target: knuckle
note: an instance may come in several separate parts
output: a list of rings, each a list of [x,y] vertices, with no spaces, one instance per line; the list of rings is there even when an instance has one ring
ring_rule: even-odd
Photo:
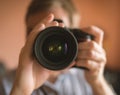
[[[85,64],[88,66],[92,65],[91,64],[91,61],[90,60],[86,60]]]
[[[107,64],[107,58],[105,56],[103,60],[105,65]]]
[[[94,51],[92,50],[87,52],[87,56],[90,58],[94,58]]]
[[[94,41],[92,41],[89,43],[89,47],[92,49],[96,47],[96,45]]]
[[[92,25],[90,27],[89,25],[89,30],[92,31],[94,30],[96,26]]]
[[[107,56],[105,50],[103,48],[103,58],[102,58],[105,65],[107,62]]]
[[[93,25],[89,27],[89,31],[98,31],[96,32],[100,35],[104,35],[104,31],[100,28],[96,26]]]

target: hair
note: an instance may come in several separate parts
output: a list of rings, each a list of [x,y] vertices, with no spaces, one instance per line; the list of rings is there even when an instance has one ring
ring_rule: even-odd
[[[71,0],[32,0],[28,8],[27,13],[25,18],[26,24],[27,24],[29,17],[38,13],[42,12],[47,11],[53,6],[57,4],[60,5],[61,9],[62,7],[68,14],[71,27],[73,23],[73,17],[75,13],[76,15],[77,11],[74,5]],[[26,34],[29,34],[29,31],[27,31],[28,33]]]

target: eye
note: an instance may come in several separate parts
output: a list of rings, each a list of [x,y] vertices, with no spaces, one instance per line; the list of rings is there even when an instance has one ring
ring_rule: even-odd
[[[52,21],[56,21],[60,23],[63,23],[63,20],[59,19],[55,19]]]

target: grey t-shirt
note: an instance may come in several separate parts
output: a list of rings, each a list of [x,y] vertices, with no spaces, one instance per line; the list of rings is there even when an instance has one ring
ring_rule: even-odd
[[[72,69],[67,72],[63,74],[62,74],[59,76],[54,84],[49,82],[50,81],[46,81],[43,86],[42,86],[34,91],[32,94],[33,95],[93,95],[92,92],[92,90],[90,86],[85,79],[84,75],[84,71],[80,69]],[[6,77],[2,79],[0,87],[0,95],[9,95],[13,84],[13,79],[14,81],[13,75]]]

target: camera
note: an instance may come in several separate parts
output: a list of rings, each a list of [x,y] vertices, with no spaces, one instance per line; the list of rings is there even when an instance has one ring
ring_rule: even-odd
[[[92,40],[93,38],[93,36],[87,33],[86,33],[79,29],[72,29],[55,26],[51,26],[53,27],[49,27],[41,31],[37,36],[34,43],[33,48],[34,55],[39,64],[46,68],[50,70],[61,70],[66,68],[67,67],[76,59],[78,51],[78,43],[83,42],[89,39]]]

